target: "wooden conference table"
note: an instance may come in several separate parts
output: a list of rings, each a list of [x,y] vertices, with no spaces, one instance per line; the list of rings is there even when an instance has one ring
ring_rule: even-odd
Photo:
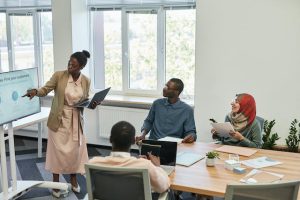
[[[225,169],[224,165],[224,161],[228,159],[228,153],[219,152],[220,154],[220,159],[216,163],[215,167],[207,167],[204,159],[189,167],[187,167],[176,165],[175,172],[170,175],[171,183],[171,189],[205,195],[211,196],[224,197],[226,189],[227,184],[241,183],[238,181],[253,169],[251,168],[247,168],[247,172],[243,174],[236,174],[229,170]],[[240,160],[244,160],[251,159],[263,156],[267,156],[275,160],[281,161],[282,164],[270,167],[261,168],[266,171],[278,173],[284,175],[283,180],[300,180],[300,153],[292,153],[259,149],[256,153],[249,157],[240,156]],[[221,146],[222,145],[195,142],[194,144],[179,144],[177,152],[186,151],[198,153],[205,156],[206,152],[211,151]],[[300,195],[298,195],[298,200],[300,200]]]

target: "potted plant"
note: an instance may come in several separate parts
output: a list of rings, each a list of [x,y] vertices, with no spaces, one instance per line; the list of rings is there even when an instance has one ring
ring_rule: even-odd
[[[288,151],[293,152],[297,152],[299,151],[300,135],[297,135],[299,131],[298,129],[300,128],[300,124],[297,119],[294,119],[291,124],[290,129],[290,131],[288,137],[284,140],[286,140],[286,144],[288,149]]]
[[[276,141],[280,139],[280,138],[277,133],[272,133],[272,129],[276,122],[275,123],[275,119],[274,119],[271,121],[265,120],[264,122],[263,129],[264,133],[262,138],[263,142],[263,144],[262,148],[265,149],[269,149],[271,150],[276,145]]]
[[[209,166],[214,166],[215,164],[216,157],[217,158],[219,158],[219,153],[215,151],[209,151],[211,152],[207,152],[206,155],[207,159],[206,157],[206,165]]]

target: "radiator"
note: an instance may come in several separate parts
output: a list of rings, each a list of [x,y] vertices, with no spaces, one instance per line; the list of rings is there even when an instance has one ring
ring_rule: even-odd
[[[126,121],[130,123],[134,126],[136,130],[136,134],[139,135],[144,120],[148,114],[149,110],[147,109],[126,108],[122,107],[102,106],[100,107],[99,108],[99,121],[100,137],[107,138],[109,138],[111,127],[117,122],[122,121]]]

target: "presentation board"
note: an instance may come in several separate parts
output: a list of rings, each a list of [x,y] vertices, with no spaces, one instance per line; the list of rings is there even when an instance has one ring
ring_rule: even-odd
[[[22,97],[28,89],[38,88],[38,75],[37,68],[29,68],[27,69],[19,70],[1,73],[0,74],[0,125],[2,125],[33,114],[40,112],[41,108],[40,104],[40,100],[37,96],[30,100],[28,97]]]

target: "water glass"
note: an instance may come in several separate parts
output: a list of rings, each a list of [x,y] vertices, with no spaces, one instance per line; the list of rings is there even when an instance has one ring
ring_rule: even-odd
[[[237,154],[229,154],[229,160],[235,160],[233,161],[239,162],[239,155]]]

